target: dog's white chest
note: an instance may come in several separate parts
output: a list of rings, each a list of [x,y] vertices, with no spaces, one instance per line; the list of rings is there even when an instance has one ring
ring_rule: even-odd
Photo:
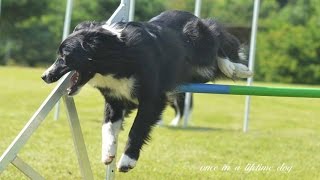
[[[136,80],[134,77],[124,78],[116,78],[115,79],[113,75],[103,75],[96,73],[92,79],[87,83],[91,85],[91,86],[99,88],[107,88],[111,90],[109,94],[110,96],[121,99],[126,99],[131,101],[137,104],[138,100],[137,99],[132,97],[132,94],[134,91]]]

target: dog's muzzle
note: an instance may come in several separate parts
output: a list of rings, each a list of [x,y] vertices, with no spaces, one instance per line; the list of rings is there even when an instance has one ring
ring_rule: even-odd
[[[58,77],[51,74],[47,72],[44,72],[41,76],[41,77],[45,82],[49,84],[50,83],[56,82],[59,78]]]
[[[70,71],[70,68],[66,67],[66,66],[62,68],[61,67],[57,68],[57,67],[53,65],[44,72],[41,76],[41,77],[45,82],[49,84],[57,81],[64,75]],[[68,95],[71,96],[75,95],[79,92],[81,88],[88,80],[87,81],[83,81],[83,79],[80,73],[76,71],[73,71],[70,80],[70,86],[67,90]]]
[[[65,74],[71,70],[70,68],[64,65],[60,65],[54,64],[46,70],[41,76],[42,79],[47,83],[52,83],[57,81]]]

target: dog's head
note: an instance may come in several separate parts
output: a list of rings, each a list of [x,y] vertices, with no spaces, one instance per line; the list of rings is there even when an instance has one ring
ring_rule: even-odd
[[[110,55],[111,51],[121,43],[118,37],[114,33],[102,28],[100,25],[99,27],[89,26],[89,27],[85,24],[82,29],[75,31],[64,40],[61,44],[58,50],[58,56],[56,60],[43,74],[41,78],[47,83],[51,83],[55,82],[68,72],[72,71],[73,74],[71,78],[71,85],[68,89],[68,95],[74,95],[93,77],[95,73],[99,73],[99,69],[101,69],[103,65],[108,62],[108,55]]]

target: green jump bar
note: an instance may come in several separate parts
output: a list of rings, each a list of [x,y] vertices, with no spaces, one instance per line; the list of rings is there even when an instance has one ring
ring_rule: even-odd
[[[320,89],[314,88],[294,88],[274,87],[252,86],[229,85],[204,84],[187,84],[185,85],[179,86],[177,90],[181,92],[205,93],[222,94],[241,95],[264,96],[268,96],[289,97],[295,97],[316,98],[320,98]]]

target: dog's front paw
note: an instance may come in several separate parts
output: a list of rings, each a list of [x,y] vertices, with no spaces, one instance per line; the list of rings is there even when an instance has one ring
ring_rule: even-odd
[[[117,148],[117,136],[112,128],[112,124],[111,123],[107,123],[102,126],[102,138],[101,161],[106,165],[111,163],[115,157]]]
[[[117,168],[119,172],[127,172],[135,167],[137,160],[131,158],[127,155],[126,154],[122,154],[122,155],[118,163]]]
[[[218,58],[218,66],[222,73],[228,77],[231,78],[234,76],[236,68],[235,65],[236,64],[232,62],[227,59]]]
[[[113,141],[112,144],[107,144],[103,143],[102,147],[102,151],[101,160],[103,163],[107,165],[111,163],[115,157],[116,151],[116,141]]]
[[[235,67],[235,77],[242,78],[247,78],[253,76],[253,72],[249,70],[250,69],[246,66],[242,64],[238,63],[234,63]]]

